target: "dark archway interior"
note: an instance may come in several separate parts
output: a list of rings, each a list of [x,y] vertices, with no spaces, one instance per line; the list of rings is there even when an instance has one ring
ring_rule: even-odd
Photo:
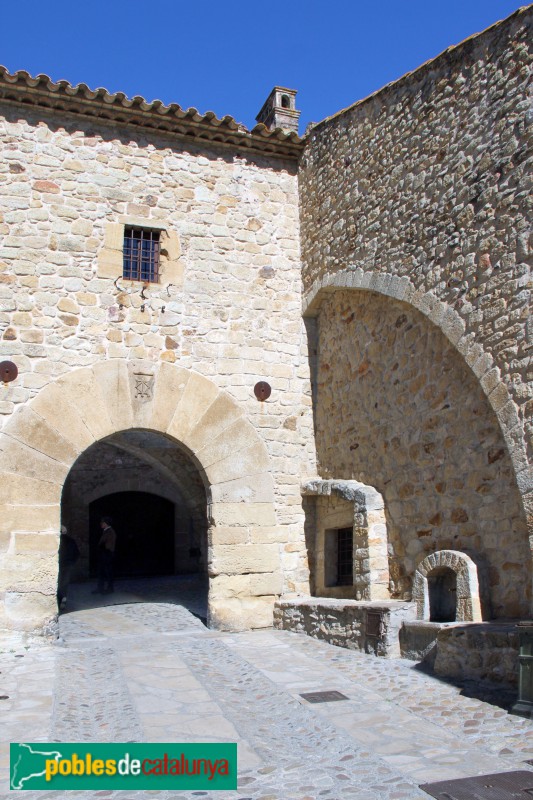
[[[446,566],[435,570],[427,576],[429,597],[430,615],[430,621],[437,622],[452,622],[456,620],[457,595],[457,577],[455,572]]]
[[[199,470],[189,455],[174,441],[156,432],[134,429],[115,434],[91,446],[75,462],[65,482],[62,499],[62,522],[78,545],[80,556],[72,575],[72,581],[84,581],[95,578],[97,571],[97,550],[101,532],[99,523],[102,516],[111,516],[117,536],[114,572],[117,579],[183,575],[206,574],[207,554],[207,505],[205,488]]]
[[[149,492],[114,492],[92,502],[89,507],[89,528],[90,532],[89,553],[89,569],[91,577],[96,577],[98,560],[98,544],[101,534],[99,523],[103,516],[111,517],[114,530],[117,534],[114,569],[115,577],[141,577],[161,575],[172,575],[179,571],[179,564],[175,564],[175,518],[174,503]]]

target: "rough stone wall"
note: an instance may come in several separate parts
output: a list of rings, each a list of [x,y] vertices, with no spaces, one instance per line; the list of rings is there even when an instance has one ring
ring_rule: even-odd
[[[301,286],[296,167],[275,157],[254,157],[207,144],[204,148],[168,137],[128,131],[96,119],[90,122],[49,112],[9,106],[0,122],[0,358],[15,361],[20,373],[15,383],[0,387],[0,411],[4,428],[13,415],[52,382],[77,368],[94,365],[106,360],[168,362],[202,373],[237,401],[267,447],[276,500],[276,524],[268,530],[269,547],[278,547],[283,576],[278,589],[289,592],[309,590],[300,490],[301,477],[315,474],[306,337],[301,318]],[[141,296],[142,283],[121,281],[121,260],[112,254],[118,229],[127,223],[166,228],[169,251],[160,285],[150,284]],[[273,386],[270,401],[259,404],[252,391],[257,380],[266,380]],[[232,545],[221,528],[214,534],[218,545]],[[10,531],[2,531],[1,552],[9,547]]]
[[[490,626],[480,625],[456,626],[443,627],[438,633],[434,668],[435,674],[462,680],[466,678],[478,681],[489,681],[505,686],[517,687],[519,666],[518,660],[519,646],[518,634],[515,626],[501,624]]]
[[[390,601],[359,602],[354,600],[323,598],[308,598],[301,600],[280,600],[275,604],[274,617],[274,628],[302,633],[338,646],[383,657],[400,657],[400,632],[402,625],[416,617],[416,608],[414,603],[405,603]]]
[[[410,600],[415,567],[430,553],[446,549],[463,551],[472,557],[489,586],[482,603],[485,618],[527,614],[531,568],[526,525],[512,466],[495,416],[474,376],[444,335],[419,312],[405,304],[372,293],[340,291],[327,296],[320,311],[317,384],[317,450],[320,470],[326,478],[355,479],[375,486],[384,497],[388,531],[391,596]]]
[[[527,146],[532,121],[526,94],[530,75],[531,9],[523,9],[502,23],[469,40],[361,102],[316,126],[309,135],[299,174],[304,287],[315,304],[310,313],[319,315],[319,361],[316,397],[319,474],[328,478],[354,478],[376,486],[385,496],[392,547],[391,573],[398,596],[408,596],[414,567],[423,554],[444,547],[463,549],[488,570],[492,610],[485,599],[484,614],[526,614],[531,567],[524,510],[531,511],[531,483],[527,455],[531,456],[531,375],[529,249],[530,169]],[[342,286],[362,286],[366,291],[348,293]],[[430,323],[411,306],[419,304]],[[448,342],[431,321],[445,332]]]
[[[519,659],[519,637],[515,624],[502,622],[486,624],[440,623],[407,620],[403,625],[399,633],[401,656],[414,661],[423,661],[425,668],[434,670],[435,674],[460,681],[471,680],[499,684],[499,688],[516,688],[518,683]]]
[[[317,125],[310,134],[299,172],[304,283],[308,290],[329,273],[356,266],[370,274],[408,278],[415,292],[429,293],[456,313],[464,331],[463,346],[478,344],[482,349],[484,364],[470,362],[478,375],[493,365],[484,385],[486,392],[508,388],[519,421],[508,441],[518,473],[527,466],[520,451],[531,428],[531,377],[527,372],[531,352],[527,328],[531,324],[529,280],[530,257],[528,220],[531,187],[527,148],[532,119],[528,99],[532,14],[531,7],[454,48],[367,99]],[[522,491],[527,493],[529,485],[524,471],[521,476]]]

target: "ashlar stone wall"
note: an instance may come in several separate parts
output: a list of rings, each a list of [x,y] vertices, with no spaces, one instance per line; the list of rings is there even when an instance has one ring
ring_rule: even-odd
[[[61,451],[59,469],[49,471],[59,486],[86,446],[130,427],[152,428],[166,434],[177,406],[185,416],[172,425],[177,443],[187,433],[186,451],[196,459],[195,447],[209,447],[195,426],[205,412],[216,446],[211,457],[219,462],[215,489],[209,482],[216,468],[197,459],[209,503],[235,504],[231,512],[210,513],[209,560],[220,626],[268,624],[276,595],[309,590],[300,485],[302,477],[315,474],[307,346],[301,315],[301,283],[296,165],[277,156],[243,155],[231,146],[199,145],[167,135],[131,130],[104,122],[6,103],[0,125],[0,359],[14,360],[20,373],[16,381],[0,387],[4,488],[1,500],[9,505],[0,525],[0,558],[7,564],[0,587],[11,599],[7,625],[32,624],[53,610],[54,565],[47,566],[43,601],[29,567],[39,556],[39,540],[32,539],[31,552],[19,557],[16,538],[26,533],[51,537],[45,548],[55,559],[59,489],[52,489],[49,511],[31,515],[29,493],[22,491],[16,464],[31,463],[32,480],[45,479],[33,461],[44,451],[50,457],[46,438],[50,426],[72,445]],[[162,230],[162,277],[158,285],[123,281],[120,248],[123,226],[131,224]],[[159,393],[144,409],[136,393],[132,364]],[[99,425],[82,394],[88,391],[105,393],[94,402],[113,404]],[[276,578],[255,591],[265,597],[261,609],[250,587],[251,575],[274,569]],[[267,402],[258,403],[252,389],[258,380],[269,381],[273,393]],[[82,435],[76,418],[78,402],[90,420]],[[61,392],[66,392],[73,409],[62,407]],[[176,368],[158,381],[163,366]],[[33,600],[39,605],[34,617],[31,610]],[[186,401],[179,405],[186,384]]]

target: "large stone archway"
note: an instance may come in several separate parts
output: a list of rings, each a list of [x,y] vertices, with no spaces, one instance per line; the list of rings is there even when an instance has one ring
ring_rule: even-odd
[[[351,269],[322,278],[308,294],[303,312],[319,321],[308,325],[317,355],[314,383],[317,454],[323,479],[355,480],[374,485],[384,495],[389,535],[389,562],[392,596],[410,600],[416,565],[424,556],[437,550],[462,550],[475,556],[488,586],[483,618],[520,617],[529,613],[532,569],[525,504],[527,493],[527,472],[524,468],[523,431],[512,400],[491,359],[471,337],[464,335],[464,321],[431,294],[414,291],[409,279]]]
[[[440,300],[433,292],[418,290],[407,275],[400,276],[390,273],[364,270],[354,265],[333,273],[326,273],[312,285],[303,298],[303,316],[309,318],[317,317],[323,299],[330,293],[340,290],[368,291],[409,304],[423,314],[433,325],[437,326],[456,349],[477,380],[497,418],[515,471],[517,484],[522,496],[525,508],[532,495],[531,476],[524,440],[523,428],[511,397],[491,354],[487,352],[472,334],[467,334],[465,322],[455,309]]]
[[[279,544],[272,544],[271,532],[276,523],[273,499],[273,484],[265,445],[245,416],[242,408],[213,382],[192,371],[171,364],[115,360],[76,370],[45,387],[31,402],[15,413],[0,435],[0,449],[3,473],[0,494],[3,511],[0,521],[0,591],[3,597],[0,626],[24,630],[41,629],[54,616],[61,495],[64,481],[76,459],[92,444],[120,431],[136,428],[158,432],[178,442],[196,465],[206,488],[208,521],[209,619],[213,627],[236,629],[271,625],[273,603],[280,590]]]

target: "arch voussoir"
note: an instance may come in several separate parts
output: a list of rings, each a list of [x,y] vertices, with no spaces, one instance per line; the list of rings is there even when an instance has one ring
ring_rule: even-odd
[[[167,433],[174,438],[184,443],[188,448],[191,435],[199,421],[216,399],[219,393],[219,389],[213,382],[202,376],[193,372],[187,382],[167,429]]]

